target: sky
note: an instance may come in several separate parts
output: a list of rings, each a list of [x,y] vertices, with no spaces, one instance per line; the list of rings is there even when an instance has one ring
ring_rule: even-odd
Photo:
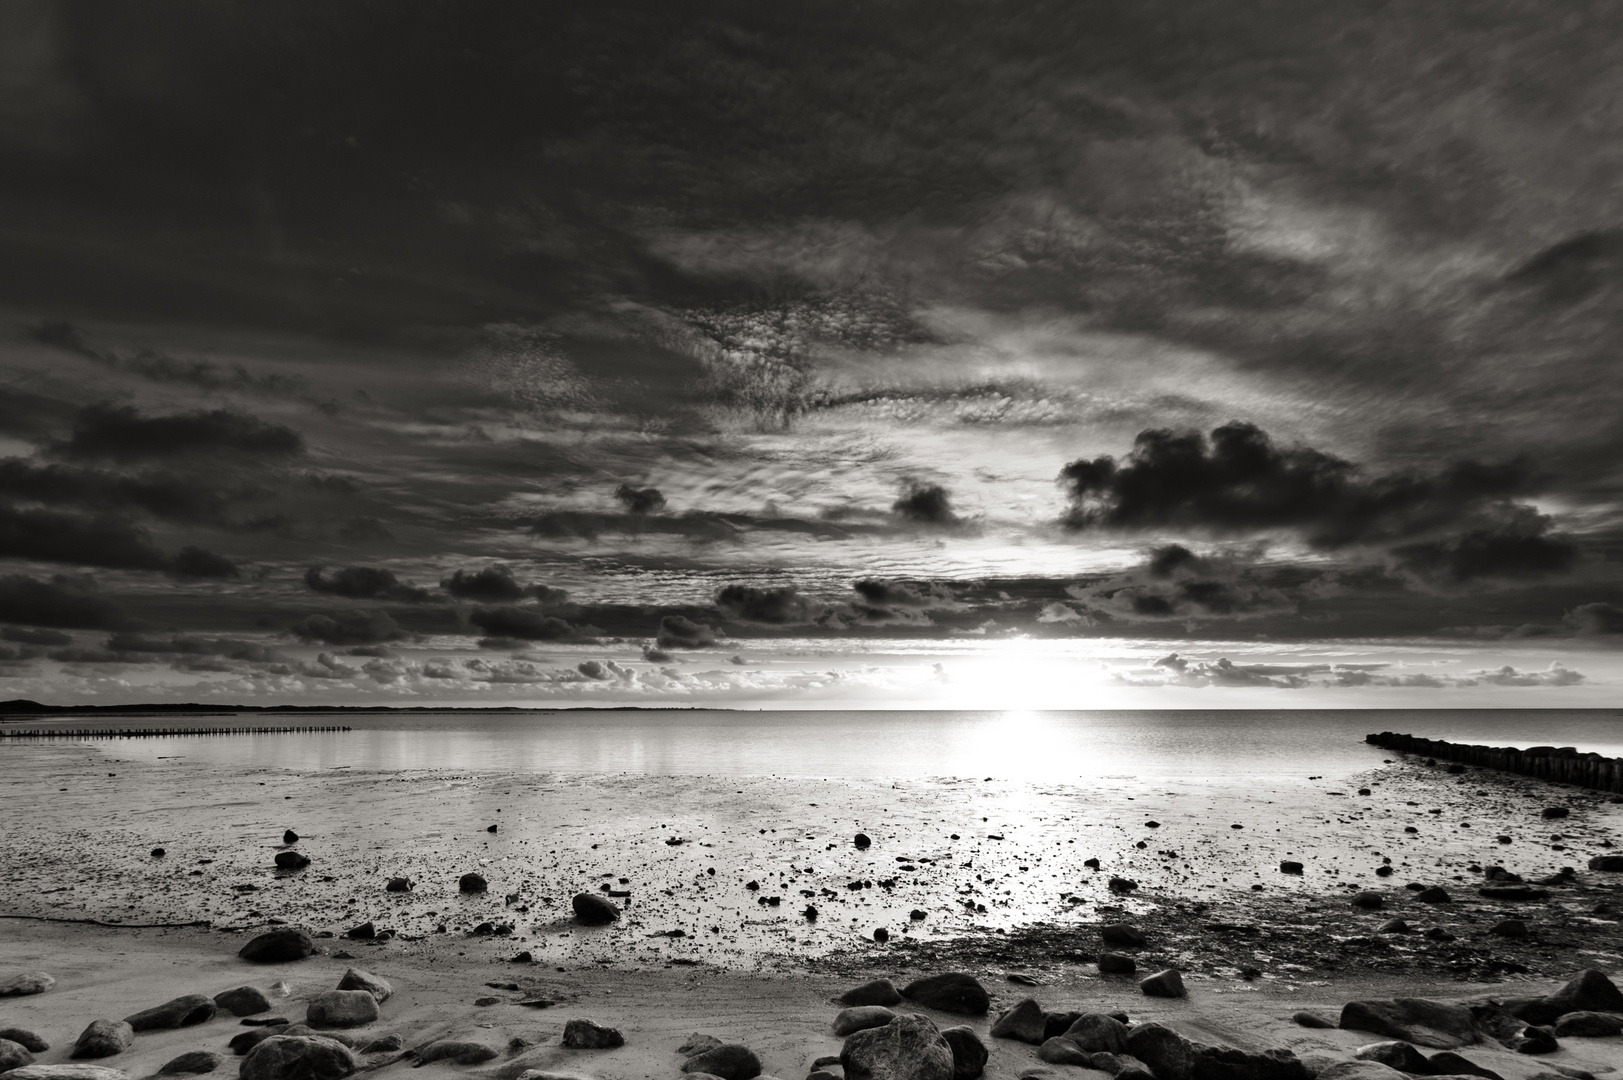
[[[595,4],[433,0],[346,3],[18,0],[0,9],[0,696],[53,703],[496,704],[861,708],[1610,707],[1623,683],[1623,379],[1623,48],[1611,3],[1131,0]]]

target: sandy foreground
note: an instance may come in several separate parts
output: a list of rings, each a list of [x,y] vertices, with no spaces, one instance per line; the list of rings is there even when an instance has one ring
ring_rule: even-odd
[[[452,1035],[502,1048],[486,1066],[426,1065],[446,1073],[486,1073],[510,1061],[602,1078],[678,1076],[677,1047],[694,1031],[746,1043],[775,1077],[802,1077],[818,1057],[839,1053],[830,998],[860,980],[962,970],[978,977],[1001,1007],[1032,995],[1047,1009],[1100,1010],[1168,1021],[1193,1038],[1251,1048],[1347,1050],[1377,1039],[1367,1033],[1302,1029],[1289,1019],[1300,1008],[1334,1015],[1353,997],[1541,994],[1578,969],[1623,970],[1620,876],[1587,871],[1589,856],[1610,851],[1622,817],[1606,796],[1473,770],[1460,776],[1404,759],[1358,775],[1215,784],[1126,778],[1073,786],[974,780],[884,781],[323,770],[311,774],[123,759],[74,743],[0,747],[0,916],[0,952],[0,976],[41,969],[58,979],[49,993],[0,1000],[0,1025],[33,1028],[53,1045],[39,1060],[58,1063],[90,1020],[121,1017],[181,994],[253,985],[273,994],[273,1013],[302,1020],[305,1002],[355,965],[391,979],[397,991],[373,1031],[401,1033],[409,1047]],[[1174,964],[1185,973],[1187,1000],[1145,998],[1131,977],[1098,974],[1099,925],[1121,920],[1143,928],[1149,943],[1135,952],[1141,974]],[[1623,1039],[1567,1038],[1556,1054],[1532,1058],[1487,1045],[1466,1054],[1511,1080],[1563,1065],[1601,1073],[1623,1063]],[[227,1016],[197,1028],[140,1034],[133,1049],[103,1063],[143,1077],[184,1050],[218,1049],[243,1028]],[[325,935],[318,956],[285,965],[248,965],[234,955],[248,937],[280,922]],[[1482,868],[1498,864],[1531,880],[1570,865],[1578,874],[1536,902],[1481,899]],[[568,918],[571,895],[608,885],[625,915],[609,928],[583,928]],[[578,1016],[621,1028],[626,1047],[582,1052],[557,1046],[564,1022]],[[992,1038],[988,1076],[1015,1076],[1038,1063],[1033,1046]],[[312,865],[288,874],[272,865],[289,827]],[[1511,941],[1488,931],[1506,916],[1526,920],[1532,935]],[[1405,884],[1444,885],[1453,903],[1421,904]],[[1348,894],[1375,887],[1385,896],[1384,911],[1352,909]],[[367,942],[342,936],[366,920],[395,936]],[[485,894],[461,895],[456,881],[472,870],[489,879]],[[392,876],[413,878],[412,893],[385,893]],[[1112,875],[1138,882],[1125,897],[1107,888]],[[1280,874],[1281,859],[1303,862],[1302,876]],[[1569,818],[1543,819],[1546,806],[1567,806]],[[1379,932],[1395,916],[1414,932]],[[967,1021],[986,1038],[990,1017]],[[933,1013],[943,1027],[965,1019]]]

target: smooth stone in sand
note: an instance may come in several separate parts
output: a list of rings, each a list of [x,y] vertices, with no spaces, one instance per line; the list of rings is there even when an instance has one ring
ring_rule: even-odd
[[[1102,1052],[1116,1054],[1127,1053],[1127,1026],[1111,1016],[1095,1013],[1085,1013],[1076,1019],[1064,1033],[1064,1037],[1073,1041],[1082,1049],[1090,1053]]]
[[[198,1050],[183,1054],[164,1064],[158,1071],[159,1075],[196,1075],[214,1072],[223,1062],[222,1056],[211,1051]]]
[[[1147,940],[1143,932],[1136,928],[1127,924],[1118,923],[1106,925],[1100,928],[1100,937],[1107,944],[1123,947],[1142,947],[1146,945]]]
[[[618,1029],[601,1025],[586,1019],[572,1019],[566,1022],[562,1038],[562,1045],[567,1048],[576,1049],[610,1049],[623,1046],[625,1042],[623,1035]]]
[[[137,1013],[124,1019],[136,1032],[173,1029],[192,1026],[212,1020],[217,1015],[217,1006],[211,998],[200,994],[191,994],[176,998],[163,1004]]]
[[[82,1064],[58,1064],[54,1065],[33,1065],[21,1067],[6,1074],[7,1080],[130,1080],[128,1074],[122,1070],[108,1067]]]
[[[27,1047],[8,1039],[0,1038],[0,1074],[35,1063],[34,1057]]]
[[[239,1080],[340,1080],[356,1072],[357,1060],[349,1047],[332,1039],[318,1036],[274,1035],[261,1042],[248,1053],[240,1067]]]
[[[372,995],[379,1004],[385,1002],[393,993],[392,985],[388,980],[359,969],[348,968],[337,986],[338,990],[353,990],[364,991]]]
[[[461,876],[458,883],[459,891],[463,893],[482,893],[487,890],[488,884],[486,880],[482,875],[470,872]]]
[[[704,1073],[719,1077],[723,1080],[751,1080],[761,1074],[761,1067],[758,1057],[749,1048],[739,1044],[728,1044],[724,1043],[687,1058],[681,1067],[683,1073]],[[859,1033],[851,1038],[861,1038],[865,1033]]]
[[[1338,1025],[1342,1029],[1366,1031],[1436,1049],[1448,1050],[1475,1043],[1481,1040],[1473,1015],[1465,1006],[1417,998],[1373,999],[1348,1002],[1343,1008]]]
[[[1507,999],[1504,1004],[1507,1011],[1533,1024],[1553,1023],[1565,1013],[1581,1011],[1623,1012],[1623,994],[1604,973],[1594,969],[1585,969],[1553,994],[1538,998]]]
[[[1050,1064],[1092,1067],[1091,1054],[1084,1050],[1071,1040],[1063,1036],[1059,1036],[1044,1041],[1038,1048],[1037,1055],[1040,1060]]]
[[[0,1029],[0,1039],[8,1040],[21,1046],[33,1053],[42,1053],[48,1051],[50,1047],[47,1041],[34,1032],[26,1029],[12,1027]]]
[[[1435,1076],[1478,1076],[1490,1080],[1503,1080],[1500,1074],[1484,1067],[1452,1051],[1445,1051],[1431,1056],[1428,1060],[1428,1072]]]
[[[312,1028],[345,1028],[361,1026],[375,1022],[380,1014],[377,999],[367,990],[333,990],[315,996],[309,1001],[306,1020]]]
[[[685,1059],[723,1045],[722,1040],[710,1035],[696,1032],[692,1034],[678,1047],[676,1052]]]
[[[260,1043],[273,1036],[285,1034],[286,1029],[265,1027],[242,1032],[233,1037],[228,1043],[228,1047],[235,1055],[244,1056]]]
[[[1155,1022],[1136,1025],[1128,1032],[1127,1053],[1144,1063],[1159,1080],[1185,1080],[1189,1077],[1193,1053],[1189,1042],[1173,1030]]]
[[[1337,1027],[1336,1021],[1311,1011],[1303,1010],[1293,1013],[1291,1019],[1300,1026],[1313,1029],[1333,1029]]]
[[[1353,1055],[1360,1061],[1371,1061],[1388,1066],[1401,1072],[1416,1073],[1425,1073],[1430,1070],[1426,1057],[1415,1046],[1400,1040],[1391,1040],[1366,1045],[1357,1049]]]
[[[1574,1011],[1561,1016],[1555,1023],[1554,1034],[1558,1037],[1608,1037],[1623,1034],[1623,1017],[1595,1011]],[[10,1037],[4,1032],[0,1032],[0,1037]]]
[[[843,1006],[879,1005],[888,1006],[898,1004],[903,1000],[902,995],[889,979],[881,978],[854,987],[840,995],[837,1002]]]
[[[1380,909],[1383,905],[1384,901],[1380,893],[1368,890],[1358,892],[1352,897],[1351,902],[1352,906],[1364,909],[1373,910]]]
[[[260,935],[249,941],[238,953],[239,958],[256,963],[273,963],[295,961],[312,955],[315,951],[314,943],[308,935],[299,930],[283,928]]]
[[[225,991],[215,996],[213,1000],[217,1008],[225,1010],[238,1017],[253,1016],[270,1010],[271,1004],[263,992],[253,987],[244,986]]]
[[[847,1080],[954,1080],[955,1064],[951,1047],[933,1022],[921,1015],[907,1014],[882,1027],[858,1032],[847,1039],[839,1057]]]
[[[884,1006],[853,1006],[842,1010],[835,1016],[832,1027],[834,1035],[842,1038],[861,1030],[882,1026],[890,1022],[896,1015],[892,1010]]]
[[[1179,971],[1175,968],[1169,968],[1142,979],[1139,985],[1142,992],[1147,996],[1171,998],[1181,998],[1186,996],[1186,991]]]
[[[974,1030],[967,1026],[960,1025],[942,1029],[940,1033],[952,1052],[954,1064],[953,1080],[974,1080],[982,1075],[989,1056],[989,1050]]]
[[[1133,958],[1124,954],[1112,952],[1102,952],[1097,959],[1097,965],[1101,974],[1136,974],[1136,963]]]
[[[274,856],[274,861],[277,868],[283,870],[296,870],[309,866],[311,862],[310,858],[296,851],[281,851]]]
[[[985,1015],[990,1005],[989,997],[983,986],[970,975],[960,972],[949,972],[915,980],[901,989],[903,997],[918,1004],[942,1011],[974,1016]]]
[[[55,986],[56,980],[46,972],[37,971],[18,974],[0,980],[0,997],[31,995],[47,991]]]
[[[402,1036],[396,1033],[392,1033],[373,1040],[358,1048],[358,1052],[368,1054],[397,1052],[403,1049],[405,1044]]]
[[[456,1040],[441,1040],[424,1047],[418,1054],[418,1064],[427,1064],[438,1061],[448,1061],[454,1064],[467,1065],[479,1064],[497,1057],[499,1052],[491,1047],[477,1042]]]
[[[999,1016],[990,1028],[990,1035],[995,1038],[1013,1039],[1039,1046],[1044,1041],[1047,1018],[1040,1005],[1033,998],[1025,998]]]
[[[620,909],[609,901],[595,894],[583,892],[575,895],[572,899],[572,907],[576,921],[586,925],[605,925],[620,918]]]
[[[113,1056],[127,1049],[134,1042],[134,1030],[126,1021],[95,1020],[83,1031],[76,1041],[70,1057],[77,1059],[93,1059]]]

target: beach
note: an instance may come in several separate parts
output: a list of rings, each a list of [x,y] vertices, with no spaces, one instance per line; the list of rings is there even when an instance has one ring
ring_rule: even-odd
[[[0,1026],[38,1024],[58,1055],[91,1018],[125,1015],[179,994],[286,982],[289,1016],[354,965],[390,978],[400,990],[380,1024],[415,1045],[449,1031],[548,1046],[574,1014],[625,1028],[628,1046],[568,1067],[604,1077],[675,1075],[674,1047],[695,1030],[753,1045],[770,1074],[795,1077],[841,1044],[830,1032],[834,994],[870,978],[970,972],[1004,1008],[1029,995],[1051,1008],[1102,1008],[1177,1020],[1191,1036],[1240,1046],[1341,1047],[1372,1041],[1366,1033],[1305,1030],[1288,1020],[1294,1010],[1321,1007],[1331,1018],[1350,997],[1533,993],[1582,969],[1623,964],[1615,876],[1587,869],[1589,857],[1614,849],[1623,809],[1607,795],[1473,768],[1459,774],[1397,754],[1359,771],[1295,777],[1091,777],[1074,784],[977,778],[863,778],[266,768],[96,747],[68,740],[7,746],[0,758],[1,857],[9,871],[0,926],[0,973],[44,969],[58,980],[51,992],[0,1002]],[[1137,975],[1176,966],[1189,992],[1181,1001],[1144,997],[1132,976],[1100,974],[1101,927],[1119,922],[1142,931]],[[246,966],[235,954],[253,935],[285,925],[311,933],[318,954],[288,965]],[[114,1065],[141,1076],[175,1047],[223,1043],[236,1027],[146,1035]],[[1542,900],[1502,900],[1477,894],[1497,865],[1530,881],[1555,877]],[[1036,1063],[1031,1047],[996,1038],[987,1074],[1015,1076]],[[609,926],[583,926],[572,916],[571,897],[593,892],[622,910]],[[1607,1067],[1615,1040],[1585,1039],[1562,1051],[1590,1071]],[[1489,932],[1506,917],[1527,923],[1524,939]],[[1513,1080],[1539,1062],[1504,1050]],[[1353,907],[1352,896],[1376,890],[1380,909]],[[274,863],[286,851],[311,860],[295,871]],[[1419,887],[1442,886],[1448,903],[1420,900]],[[460,891],[463,874],[481,875],[483,892]],[[515,1003],[540,996],[558,1004],[542,1012]],[[1410,932],[1382,932],[1397,917]]]

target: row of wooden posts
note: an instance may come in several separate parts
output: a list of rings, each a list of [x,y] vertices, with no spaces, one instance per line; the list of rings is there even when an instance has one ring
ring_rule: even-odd
[[[347,726],[245,727],[214,728],[183,727],[173,728],[55,728],[20,730],[0,729],[0,738],[121,738],[171,736],[210,736],[256,734],[279,734],[333,732],[347,732],[352,729]]]
[[[1610,792],[1623,792],[1623,760],[1594,753],[1580,753],[1573,747],[1538,746],[1524,749],[1457,743],[1392,732],[1381,732],[1366,736],[1366,742],[1380,748],[1510,772],[1550,781]]]

